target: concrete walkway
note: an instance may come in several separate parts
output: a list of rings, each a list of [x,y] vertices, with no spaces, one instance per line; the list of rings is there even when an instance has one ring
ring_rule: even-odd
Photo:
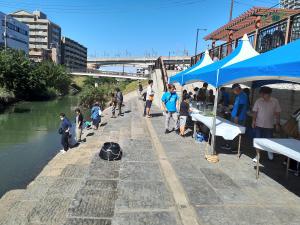
[[[254,166],[250,157],[243,155],[239,161],[235,155],[227,154],[220,154],[220,162],[216,164],[209,164],[204,158],[204,145],[195,143],[192,138],[181,138],[173,133],[164,135],[164,119],[157,108],[153,107],[153,111],[156,116],[150,119],[142,117],[142,101],[137,100],[136,96],[132,95],[125,99],[125,114],[123,118],[111,119],[105,117],[107,124],[88,138],[87,142],[63,155],[59,154],[48,164],[37,178],[24,190],[14,190],[6,194],[0,201],[0,225],[124,225],[217,225],[221,224],[236,225],[250,224],[275,225],[300,225],[300,200],[298,190],[300,186],[299,177],[290,176],[289,180],[284,179],[284,171],[271,178],[265,170],[261,174],[260,180],[256,181]],[[123,159],[118,162],[107,162],[100,159],[97,154],[102,144],[107,141],[119,142],[124,152]]]

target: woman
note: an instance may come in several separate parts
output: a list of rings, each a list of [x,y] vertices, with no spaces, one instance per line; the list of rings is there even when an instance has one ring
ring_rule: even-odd
[[[92,108],[91,111],[91,117],[92,121],[93,129],[96,130],[99,128],[99,125],[101,121],[101,116],[102,112],[98,102],[96,102]]]

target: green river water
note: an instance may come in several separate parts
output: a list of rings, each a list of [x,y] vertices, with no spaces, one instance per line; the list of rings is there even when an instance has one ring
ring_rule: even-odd
[[[42,169],[62,148],[60,144],[60,137],[57,131],[60,123],[59,116],[59,112],[65,112],[69,119],[74,121],[74,111],[79,102],[78,97],[64,97],[64,98],[46,102],[21,102],[11,107],[3,113],[0,113],[0,197],[6,192],[12,189],[24,188],[31,181],[37,176]]]

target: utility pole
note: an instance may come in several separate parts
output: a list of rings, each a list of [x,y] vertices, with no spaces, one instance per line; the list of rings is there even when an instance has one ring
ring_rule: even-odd
[[[231,0],[230,14],[229,21],[229,23],[232,19],[233,11],[234,4],[234,0]]]
[[[198,41],[199,32],[200,30],[203,31],[207,31],[207,29],[199,28],[197,28],[196,40],[195,51],[195,57],[197,55]]]

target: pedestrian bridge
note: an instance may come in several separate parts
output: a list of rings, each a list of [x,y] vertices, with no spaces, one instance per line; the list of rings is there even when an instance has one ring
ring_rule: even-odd
[[[102,77],[117,78],[124,79],[141,80],[145,80],[149,78],[149,75],[133,73],[122,72],[106,71],[95,70],[87,69],[89,70],[79,71],[70,71],[70,74],[76,76],[83,76],[98,77]]]

